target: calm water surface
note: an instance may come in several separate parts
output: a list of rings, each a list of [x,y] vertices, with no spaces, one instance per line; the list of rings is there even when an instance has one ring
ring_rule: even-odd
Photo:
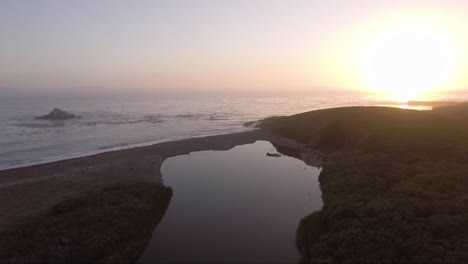
[[[258,141],[253,144],[238,146],[228,151],[206,151],[193,153],[168,159],[163,163],[162,170],[165,185],[173,187],[173,197],[165,216],[153,233],[153,237],[139,262],[297,262],[299,257],[295,244],[296,230],[302,217],[322,207],[321,194],[318,181],[319,169],[305,165],[303,161],[285,156],[277,158],[265,156],[266,152],[276,152],[275,148],[270,142]]]

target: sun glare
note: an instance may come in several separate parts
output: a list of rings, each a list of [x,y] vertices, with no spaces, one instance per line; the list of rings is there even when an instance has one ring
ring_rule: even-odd
[[[441,87],[444,83],[453,66],[451,48],[447,39],[433,31],[427,29],[409,28],[405,28],[392,32],[388,32],[379,38],[371,45],[370,54],[367,66],[367,73],[371,87],[389,95],[395,99],[403,102],[420,97],[434,89]]]

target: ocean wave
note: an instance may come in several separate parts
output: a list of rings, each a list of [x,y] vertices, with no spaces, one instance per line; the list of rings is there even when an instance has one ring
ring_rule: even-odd
[[[82,118],[74,120],[57,121],[45,120],[24,120],[23,122],[11,124],[14,126],[23,128],[40,129],[60,128],[74,126],[85,126],[85,127],[122,125],[143,124],[141,123],[155,124],[162,123],[171,120],[202,120],[213,121],[232,120],[232,114],[226,113],[190,113],[158,114],[128,113],[109,112],[103,111],[102,112],[86,113],[81,113]]]
[[[142,125],[146,124],[151,125],[156,125],[167,122],[209,122],[226,122],[233,119],[235,115],[228,113],[162,113],[153,114],[141,113],[125,113],[102,111],[95,112],[79,113],[83,117],[79,119],[58,121],[46,120],[17,120],[6,125],[13,127],[20,128],[14,132],[18,135],[45,135],[51,133],[60,133],[69,129],[83,129],[87,127],[105,128],[115,126],[123,126]]]
[[[18,123],[14,124],[14,126],[26,128],[53,128],[64,127],[65,125],[65,123],[61,122],[43,122],[39,123]]]
[[[20,161],[16,161],[5,164],[0,164],[0,171],[3,170],[36,165],[59,161],[90,156],[106,152],[122,150],[140,147],[150,146],[158,143],[174,141],[191,138],[196,138],[208,136],[227,134],[237,132],[246,131],[241,129],[238,131],[234,130],[227,132],[222,132],[208,133],[197,135],[189,135],[169,137],[164,138],[160,139],[147,141],[143,141],[138,143],[124,143],[101,147],[94,149],[75,152],[65,154],[31,159],[27,159]]]
[[[198,113],[183,113],[181,114],[176,114],[175,116],[176,118],[189,119],[198,119],[204,116],[204,114]]]
[[[155,124],[164,122],[160,115],[145,115],[138,117],[119,115],[112,114],[111,116],[104,116],[99,118],[100,120],[91,121],[87,121],[81,124],[87,126],[110,125],[126,125],[133,124],[146,123]]]
[[[228,114],[211,114],[213,115],[209,115],[208,120],[214,121],[225,120],[230,120],[230,115]]]
[[[131,124],[146,123],[150,123],[154,124],[156,123],[160,123],[165,122],[159,116],[151,115],[146,115],[142,117],[142,118],[130,120],[114,121],[108,121],[104,123],[109,124],[117,124],[115,125],[124,124]]]

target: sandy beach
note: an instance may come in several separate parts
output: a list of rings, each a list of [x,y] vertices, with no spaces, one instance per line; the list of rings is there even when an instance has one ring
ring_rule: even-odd
[[[320,160],[316,153],[295,141],[271,135],[260,129],[252,131],[187,139],[173,142],[165,142],[149,146],[103,153],[97,155],[21,168],[0,171],[0,206],[2,210],[0,214],[0,230],[4,229],[10,223],[46,209],[57,202],[82,192],[94,186],[130,182],[145,182],[158,183],[162,180],[160,168],[164,160],[170,157],[187,154],[191,152],[210,150],[228,150],[238,145],[248,144],[260,140],[266,140],[275,145],[294,150],[308,164],[320,166]]]

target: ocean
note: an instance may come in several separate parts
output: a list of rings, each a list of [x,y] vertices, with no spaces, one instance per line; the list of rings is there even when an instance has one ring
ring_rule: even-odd
[[[259,120],[270,116],[289,115],[312,110],[340,106],[363,105],[381,105],[385,103],[368,96],[341,96],[325,97],[313,96],[291,97],[267,97],[253,96],[249,97],[233,96],[193,97],[173,96],[157,98],[135,98],[55,99],[51,98],[19,99],[0,99],[0,170],[25,166],[96,154],[103,152],[153,144],[161,142],[201,136],[245,131],[251,129],[242,125],[246,122]],[[83,116],[81,118],[60,121],[38,120],[33,117],[49,113],[55,107]]]

